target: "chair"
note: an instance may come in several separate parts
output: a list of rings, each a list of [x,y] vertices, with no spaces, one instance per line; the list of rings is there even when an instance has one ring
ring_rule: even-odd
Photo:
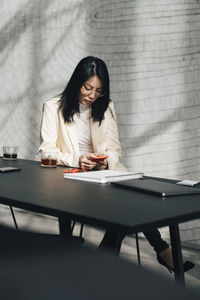
[[[138,233],[135,233],[136,246],[137,254],[138,265],[141,266],[140,250],[139,245]],[[82,237],[84,224],[82,223],[81,222],[79,237]],[[76,223],[74,220],[72,223],[72,233],[74,229],[74,228],[76,224]]]
[[[81,223],[79,236],[82,237],[84,224],[82,223]],[[76,224],[76,223],[74,220],[72,223],[72,233],[74,229]]]
[[[14,223],[16,230],[19,230],[16,220],[12,206],[10,206],[10,209],[11,213]]]
[[[138,265],[141,266],[141,260],[140,255],[139,242],[138,235],[139,234],[135,233],[136,246],[137,254]],[[16,220],[12,206],[10,206],[11,213],[15,226],[17,231],[19,231],[19,230]],[[80,228],[79,237],[81,237],[82,239],[84,225],[82,222]],[[73,231],[75,227],[76,223],[74,220],[72,223],[72,225],[71,229],[73,233]]]
[[[144,268],[140,268],[129,261],[96,251],[85,246],[81,246],[73,241],[71,238],[61,238],[56,235],[47,235],[13,230],[0,227],[0,237],[1,241],[0,256],[0,282],[1,298],[9,300],[15,299],[26,300],[52,300],[57,299],[108,300],[112,299],[119,300],[125,299],[156,300],[174,300],[178,299],[187,300],[198,300],[199,296],[177,284],[177,285],[163,277]]]

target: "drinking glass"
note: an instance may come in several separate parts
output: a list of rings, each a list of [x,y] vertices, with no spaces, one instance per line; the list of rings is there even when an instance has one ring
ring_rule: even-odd
[[[57,163],[58,152],[54,152],[42,151],[41,154],[41,166],[44,167],[56,167]]]
[[[8,160],[17,160],[18,152],[18,146],[4,146],[2,147],[3,149],[3,159]]]

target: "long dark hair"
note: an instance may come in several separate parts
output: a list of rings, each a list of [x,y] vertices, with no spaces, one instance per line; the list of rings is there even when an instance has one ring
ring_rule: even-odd
[[[102,83],[103,92],[103,96],[99,97],[92,105],[91,116],[94,121],[98,121],[100,125],[104,118],[104,114],[109,105],[110,99],[110,91],[109,76],[108,71],[106,65],[104,61],[95,57],[89,56],[84,58],[79,62],[74,71],[65,89],[61,94],[59,109],[61,109],[65,122],[69,123],[73,121],[73,117],[75,113],[80,113],[79,106],[79,95],[81,86],[92,76],[97,75]]]

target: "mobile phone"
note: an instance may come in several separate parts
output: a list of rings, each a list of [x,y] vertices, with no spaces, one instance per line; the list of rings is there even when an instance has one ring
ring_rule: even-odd
[[[92,157],[91,160],[93,162],[98,162],[103,160],[107,158],[108,158],[108,156],[102,155],[100,156]]]
[[[0,172],[3,173],[12,172],[19,171],[22,169],[15,167],[0,167]]]

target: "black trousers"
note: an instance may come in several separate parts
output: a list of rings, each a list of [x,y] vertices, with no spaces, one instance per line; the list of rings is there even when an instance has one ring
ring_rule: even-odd
[[[143,232],[144,235],[150,244],[154,249],[157,254],[159,254],[168,248],[169,248],[169,246],[166,241],[163,240],[159,231],[156,227],[148,231]],[[117,232],[109,231],[108,229],[105,233],[103,238],[99,246],[99,249],[106,250],[114,251],[115,250],[117,254],[119,254],[121,246],[122,241],[125,236],[126,235],[121,236],[119,241],[118,242],[118,246],[116,250],[116,246],[117,240],[119,237]]]

